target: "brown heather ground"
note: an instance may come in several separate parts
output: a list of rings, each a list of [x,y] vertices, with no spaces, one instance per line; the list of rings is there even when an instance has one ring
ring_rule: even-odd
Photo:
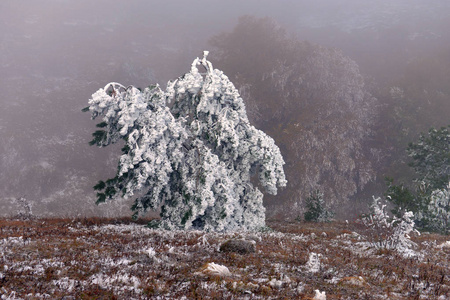
[[[97,219],[41,219],[26,221],[0,219],[0,299],[313,299],[316,290],[325,291],[327,299],[449,299],[450,276],[448,236],[425,234],[412,238],[417,244],[416,257],[406,258],[394,251],[369,249],[361,225],[335,222],[323,224],[267,222],[272,231],[253,233],[212,233],[152,230],[126,219],[117,220]],[[219,245],[233,236],[256,241],[256,252],[250,254],[220,253]],[[231,276],[213,276],[202,272],[210,261],[228,267]],[[320,268],[314,272],[308,264],[310,253],[320,254]]]

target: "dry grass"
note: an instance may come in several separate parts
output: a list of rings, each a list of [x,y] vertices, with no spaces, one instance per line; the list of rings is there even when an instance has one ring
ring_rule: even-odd
[[[448,299],[450,282],[449,247],[438,247],[449,239],[445,236],[430,234],[414,238],[418,246],[415,257],[406,258],[394,251],[367,249],[364,237],[355,233],[362,229],[356,224],[334,223],[319,224],[311,223],[290,223],[268,222],[273,231],[262,233],[233,233],[227,234],[177,231],[171,232],[149,229],[128,219],[112,220],[92,219],[41,219],[29,221],[0,220],[0,295],[12,299],[124,299],[179,299],[184,297],[190,299],[313,299],[315,290],[325,291],[328,299]],[[256,241],[256,252],[243,255],[235,253],[223,253],[219,251],[220,244],[231,238],[242,238]],[[206,264],[211,262],[228,267],[232,275],[223,277],[202,273]],[[317,270],[312,270],[308,261],[312,252],[321,259]]]

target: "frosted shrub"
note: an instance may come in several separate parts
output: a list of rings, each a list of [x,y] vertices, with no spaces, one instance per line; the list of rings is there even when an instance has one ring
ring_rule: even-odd
[[[406,211],[401,219],[395,218],[394,226],[394,230],[393,234],[391,238],[390,246],[394,249],[406,256],[410,256],[414,255],[411,249],[417,245],[410,240],[410,234],[413,233],[419,234],[419,232],[414,229],[414,215],[411,211]]]
[[[450,181],[445,189],[434,190],[431,195],[430,201],[428,205],[427,218],[427,222],[432,230],[446,234],[449,234],[450,204]]]
[[[102,116],[102,122],[97,125],[100,129],[94,132],[91,144],[101,147],[120,141],[125,142],[118,164],[118,171],[115,177],[106,181],[101,181],[93,188],[97,190],[97,204],[122,197],[127,198],[139,194],[132,207],[136,216],[151,209],[161,209],[161,222],[157,225],[167,229],[196,229],[220,231],[243,229],[252,230],[265,226],[265,211],[262,192],[254,184],[256,178],[267,193],[276,194],[278,187],[286,185],[283,167],[284,161],[273,139],[249,123],[243,100],[234,86],[223,72],[214,68],[206,58],[206,50],[203,59],[194,59],[190,72],[168,83],[165,92],[157,85],[150,86],[142,91],[132,86],[126,87],[118,83],[110,83],[92,95],[88,107],[93,119]]]
[[[403,214],[402,218],[390,217],[389,216],[386,210],[386,205],[380,205],[381,199],[373,197],[373,202],[371,206],[371,213],[363,217],[362,220],[363,224],[367,227],[367,237],[371,246],[377,249],[384,249],[395,250],[408,256],[412,253],[411,249],[415,244],[410,239],[409,234],[413,232],[418,233],[418,231],[414,229],[414,216],[412,212],[408,211]]]
[[[25,197],[21,197],[14,200],[18,207],[18,211],[16,216],[18,219],[25,220],[30,220],[34,218],[32,210],[33,203],[26,198]]]
[[[313,252],[309,254],[309,258],[305,266],[307,267],[308,272],[315,273],[319,272],[321,268],[321,262],[320,257],[321,259],[321,254],[318,254]]]

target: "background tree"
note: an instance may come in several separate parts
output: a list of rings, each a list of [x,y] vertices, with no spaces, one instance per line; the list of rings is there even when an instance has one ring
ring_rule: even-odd
[[[396,206],[393,211],[398,216],[405,210],[410,210],[414,212],[416,221],[421,228],[431,230],[448,233],[448,222],[450,214],[449,200],[450,170],[450,136],[449,127],[437,130],[433,128],[430,129],[427,135],[422,134],[419,138],[417,143],[410,143],[407,151],[412,160],[409,165],[414,169],[416,176],[415,180],[408,185],[402,184],[398,185],[394,185],[392,179],[388,181],[389,185],[386,194],[388,199]]]
[[[443,127],[440,129],[431,128],[428,133],[428,135],[421,135],[417,143],[410,143],[407,150],[409,155],[413,160],[409,165],[414,169],[418,176],[416,180],[427,187],[427,189],[432,190],[445,188],[448,184],[450,180],[450,132],[449,134],[450,124],[447,128]]]
[[[334,213],[327,208],[324,201],[323,197],[323,193],[319,190],[315,190],[310,193],[310,197],[306,198],[305,205],[307,210],[304,214],[305,221],[314,222],[329,222],[334,217]]]
[[[431,127],[438,128],[448,125],[450,110],[450,88],[448,84],[450,80],[450,48],[439,47],[435,50],[419,54],[419,53],[409,60],[408,64],[400,68],[401,72],[398,77],[383,84],[374,84],[371,90],[380,102],[380,112],[377,117],[372,143],[378,147],[376,158],[378,185],[370,194],[376,194],[385,188],[383,179],[386,175],[395,178],[397,182],[411,182],[417,177],[414,168],[409,168],[406,163],[410,158],[407,151],[408,145],[411,141],[418,141],[422,133],[428,131]]]
[[[186,229],[193,228],[218,231],[239,229],[252,230],[265,225],[265,210],[262,202],[263,194],[251,182],[257,174],[260,184],[268,193],[277,194],[277,187],[286,185],[283,168],[284,162],[279,149],[271,138],[249,123],[243,101],[238,92],[222,71],[215,69],[206,59],[207,51],[204,58],[194,60],[190,72],[168,83],[166,91],[162,91],[157,85],[148,87],[142,91],[132,86],[126,87],[117,83],[110,83],[92,95],[88,109],[94,118],[102,116],[102,122],[97,125],[101,129],[93,133],[94,138],[91,143],[102,147],[122,140],[126,143],[122,150],[116,177],[104,182],[100,181],[94,188],[99,191],[97,195],[98,203],[121,197],[130,197],[139,192],[132,208],[136,215],[149,209],[161,209],[161,226],[168,229],[179,228]],[[206,71],[202,74],[197,66],[203,67]]]
[[[284,30],[269,18],[260,19],[247,16],[241,18],[237,26],[230,32],[220,34],[212,39],[211,43],[216,49],[218,63],[232,79],[245,97],[250,117],[260,127],[274,137],[284,153],[288,167],[286,169],[289,185],[282,195],[284,201],[278,210],[272,205],[271,214],[278,212],[293,217],[301,213],[293,208],[308,197],[310,191],[321,187],[329,204],[340,203],[341,210],[350,197],[363,188],[375,175],[371,161],[372,157],[365,148],[365,141],[371,133],[371,128],[376,110],[376,100],[366,90],[363,78],[360,74],[357,64],[337,50],[322,47],[288,36]]]

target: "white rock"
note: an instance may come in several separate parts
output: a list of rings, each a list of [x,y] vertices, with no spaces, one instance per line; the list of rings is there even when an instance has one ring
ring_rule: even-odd
[[[217,276],[230,276],[232,275],[228,268],[227,267],[222,265],[216,264],[213,262],[209,263],[208,263],[206,267],[203,271],[203,273],[204,273]]]
[[[321,292],[319,290],[315,290],[315,295],[313,299],[316,300],[326,300],[326,296],[325,291]]]

